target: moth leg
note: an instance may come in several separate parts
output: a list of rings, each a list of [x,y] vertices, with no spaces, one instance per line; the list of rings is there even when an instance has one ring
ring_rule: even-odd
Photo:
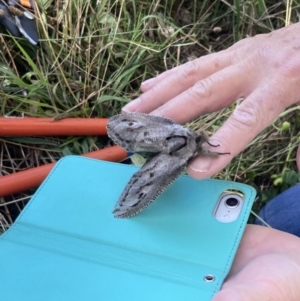
[[[199,150],[198,151],[198,155],[203,156],[216,158],[217,157],[220,155],[230,155],[230,152],[221,153],[219,152],[213,152],[205,149],[201,149]]]
[[[198,155],[201,156],[216,158],[218,157],[220,153],[216,152],[214,152],[204,149],[202,149],[198,151]]]

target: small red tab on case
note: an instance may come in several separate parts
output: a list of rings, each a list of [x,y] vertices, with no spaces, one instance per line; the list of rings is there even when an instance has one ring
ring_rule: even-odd
[[[20,0],[20,4],[24,7],[31,8],[33,8],[31,4],[30,0]]]

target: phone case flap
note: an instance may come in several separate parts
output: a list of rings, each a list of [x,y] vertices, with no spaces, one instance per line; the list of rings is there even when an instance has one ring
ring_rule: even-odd
[[[99,300],[179,300],[210,300],[219,289],[229,270],[246,224],[255,194],[254,189],[249,186],[233,182],[213,180],[195,180],[187,176],[182,176],[152,204],[140,214],[130,219],[116,219],[111,212],[122,191],[137,167],[73,156],[69,156],[59,161],[45,181],[37,191],[12,227],[0,237],[0,256],[7,259],[1,262],[1,295],[8,300]],[[245,197],[243,209],[238,219],[234,222],[226,224],[216,221],[213,214],[216,203],[221,193],[229,189],[241,190]],[[216,281],[210,282],[204,281],[205,275],[214,275]]]

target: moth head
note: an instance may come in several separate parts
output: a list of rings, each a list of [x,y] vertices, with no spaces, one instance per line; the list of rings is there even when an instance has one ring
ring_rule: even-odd
[[[209,139],[207,133],[203,131],[200,131],[197,135],[195,140],[196,140],[197,149],[202,149],[202,145],[205,143],[207,143]]]

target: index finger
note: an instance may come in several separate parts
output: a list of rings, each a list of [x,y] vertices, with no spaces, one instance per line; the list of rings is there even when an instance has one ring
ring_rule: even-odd
[[[221,51],[221,52],[201,57],[185,64],[174,68],[159,75],[151,80],[155,81],[155,85],[149,85],[152,87],[142,94],[136,99],[127,104],[122,110],[124,112],[140,112],[149,113],[162,106],[191,87],[197,82],[223,69],[232,64],[234,54],[230,51]]]

